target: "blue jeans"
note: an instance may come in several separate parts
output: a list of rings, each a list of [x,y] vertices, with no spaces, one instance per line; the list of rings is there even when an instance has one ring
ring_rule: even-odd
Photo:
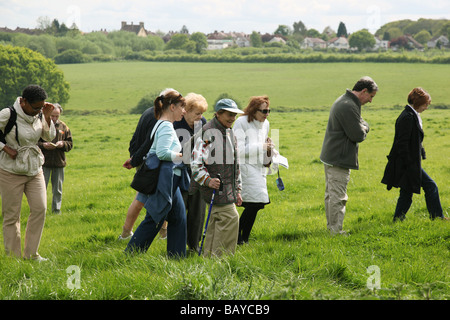
[[[172,203],[172,207],[167,216],[158,223],[153,220],[151,216],[147,213],[144,219],[138,227],[128,244],[125,250],[126,253],[141,252],[146,252],[150,246],[152,242],[159,232],[165,220],[168,220],[167,239],[167,252],[169,257],[184,257],[186,254],[186,216],[184,202],[179,187],[180,176],[174,175]]]
[[[439,218],[443,218],[443,212],[441,204],[439,195],[438,188],[434,180],[422,169],[421,174],[422,174],[421,185],[424,191],[426,204],[431,219]],[[407,189],[401,188],[394,216],[394,222],[398,219],[403,220],[412,203],[413,192]]]

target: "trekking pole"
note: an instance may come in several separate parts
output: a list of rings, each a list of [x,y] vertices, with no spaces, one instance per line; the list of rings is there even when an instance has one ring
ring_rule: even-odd
[[[203,233],[201,245],[199,250],[198,255],[201,256],[202,249],[207,230],[208,224],[210,217],[211,211],[215,197],[216,189],[213,189],[212,196],[209,208],[207,219],[205,224],[205,228]],[[217,176],[220,181],[220,187],[219,189],[221,192],[222,188],[222,181],[219,173]]]

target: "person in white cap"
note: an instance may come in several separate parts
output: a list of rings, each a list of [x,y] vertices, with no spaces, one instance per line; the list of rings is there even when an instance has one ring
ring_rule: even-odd
[[[238,114],[244,113],[232,99],[220,99],[215,106],[215,116],[203,126],[201,130],[193,137],[194,146],[191,158],[191,167],[192,173],[191,190],[199,188],[205,202],[210,203],[213,191],[216,189],[211,215],[211,220],[208,225],[204,245],[203,256],[220,256],[226,253],[234,254],[237,244],[239,225],[239,216],[236,207],[242,205],[241,189],[242,189],[239,166],[239,157],[236,139],[231,128]]]

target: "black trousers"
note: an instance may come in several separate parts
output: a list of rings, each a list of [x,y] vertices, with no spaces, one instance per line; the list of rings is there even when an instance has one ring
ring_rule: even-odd
[[[426,205],[431,219],[439,218],[443,218],[443,211],[440,200],[438,188],[434,180],[422,169],[421,174],[422,174],[421,185],[424,191],[425,195]],[[404,220],[405,216],[409,209],[412,203],[413,192],[405,189],[400,189],[400,193],[394,215],[394,221],[399,220]]]
[[[264,204],[243,203],[244,210],[241,215],[239,222],[239,226],[238,243],[239,244],[247,243],[249,241],[249,237],[256,218],[257,214],[260,209],[264,208]]]
[[[187,244],[189,249],[193,251],[198,252],[199,248],[199,243],[201,240],[205,218],[205,212],[207,204],[201,197],[200,191],[197,191],[193,194],[189,194],[188,191],[182,191],[182,194],[185,205],[187,216]]]

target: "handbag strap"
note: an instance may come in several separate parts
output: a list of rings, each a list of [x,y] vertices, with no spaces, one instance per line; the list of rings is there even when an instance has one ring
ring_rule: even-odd
[[[150,145],[149,152],[153,144],[155,136],[159,127],[164,121],[163,119],[158,125],[154,131],[154,132],[151,138],[150,143]]]

